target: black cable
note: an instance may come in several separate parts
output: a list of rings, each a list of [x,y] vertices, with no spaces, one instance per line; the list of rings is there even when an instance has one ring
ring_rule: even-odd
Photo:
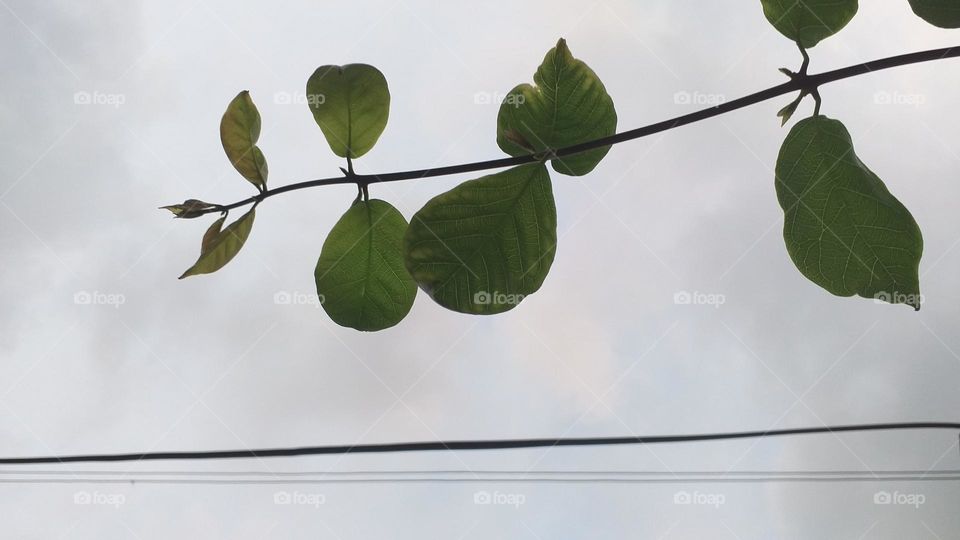
[[[307,477],[311,476],[336,478],[341,477],[440,476],[451,476],[462,475],[504,477],[510,476],[531,478],[551,476],[619,476],[656,477],[660,476],[681,477],[718,477],[785,476],[810,477],[815,476],[866,476],[889,477],[940,476],[945,475],[960,476],[960,469],[927,470],[919,469],[877,470],[741,470],[723,471],[715,470],[663,471],[645,470],[531,470],[485,469],[354,470],[344,471],[285,471],[239,470],[206,471],[196,470],[96,470],[19,469],[15,470],[0,470],[0,478],[22,476],[65,476],[69,475],[110,476],[132,477],[137,476],[198,477]]]
[[[316,455],[411,452],[453,450],[489,450],[549,447],[655,444],[710,441],[809,434],[928,429],[960,430],[960,423],[948,422],[912,422],[811,427],[773,430],[683,435],[642,436],[582,438],[473,440],[390,443],[236,450],[159,452],[6,458],[0,459],[0,465],[82,462],[102,462],[164,460],[187,460],[286,457]]]

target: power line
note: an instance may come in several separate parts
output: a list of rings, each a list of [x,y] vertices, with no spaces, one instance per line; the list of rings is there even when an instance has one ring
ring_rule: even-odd
[[[701,484],[813,483],[881,483],[904,482],[960,482],[960,474],[954,470],[954,474],[934,475],[921,474],[911,475],[890,475],[876,476],[868,473],[853,475],[784,475],[774,474],[750,476],[659,476],[567,475],[527,477],[523,476],[472,476],[454,477],[430,475],[415,477],[400,476],[313,478],[233,478],[161,477],[99,478],[76,476],[37,478],[0,478],[0,484],[102,484],[113,485],[136,484],[203,485],[324,485],[377,484]]]
[[[54,476],[61,475],[118,476],[224,476],[298,477],[311,476],[324,477],[405,476],[446,476],[464,475],[483,476],[511,476],[532,477],[567,475],[602,476],[669,476],[673,477],[744,476],[850,476],[865,475],[881,477],[888,476],[925,476],[960,475],[960,469],[930,470],[907,469],[893,470],[745,470],[721,471],[699,470],[684,471],[624,470],[530,470],[484,469],[429,469],[405,470],[302,471],[226,470],[221,471],[177,470],[65,470],[48,469],[42,470],[22,469],[0,471],[0,478],[7,476]]]
[[[256,485],[401,484],[456,484],[481,484],[485,483],[514,484],[568,483],[575,484],[719,484],[796,483],[960,482],[960,470],[815,470],[759,471],[676,471],[600,470],[547,470],[531,471],[487,470],[407,470],[305,471],[272,472],[262,471],[205,471],[183,470],[175,471],[63,470],[3,471],[0,475],[0,484],[87,484]]]
[[[140,461],[155,460],[197,460],[304,456],[373,453],[389,453],[458,450],[486,450],[525,449],[541,447],[572,447],[682,443],[827,433],[914,430],[924,429],[960,431],[960,423],[946,422],[911,422],[830,426],[704,434],[581,438],[559,438],[439,441],[344,445],[233,450],[153,452],[116,454],[99,454],[6,458],[0,459],[0,465],[46,464],[51,463]]]

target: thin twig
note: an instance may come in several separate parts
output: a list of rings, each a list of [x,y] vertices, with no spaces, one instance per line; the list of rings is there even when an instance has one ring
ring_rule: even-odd
[[[719,105],[674,118],[598,139],[555,150],[547,155],[562,157],[572,155],[637,139],[673,129],[734,111],[780,96],[798,91],[818,95],[817,90],[821,85],[895,67],[950,58],[960,57],[960,45],[884,58],[814,75],[807,74],[805,68],[808,63],[806,58],[800,72],[795,74],[790,81]],[[259,202],[281,193],[323,186],[345,184],[357,184],[362,193],[369,184],[444,176],[516,166],[544,160],[543,152],[525,155],[434,168],[377,174],[357,174],[352,171],[352,162],[348,171],[342,176],[305,181],[266,190],[249,198],[226,205],[218,205],[201,213],[219,212]]]

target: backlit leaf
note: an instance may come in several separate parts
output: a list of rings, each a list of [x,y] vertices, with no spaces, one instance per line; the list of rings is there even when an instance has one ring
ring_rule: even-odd
[[[340,157],[358,158],[366,153],[374,146],[384,129],[389,115],[390,96],[386,80],[381,72],[372,66],[361,64],[352,64],[343,66],[320,66],[308,80],[306,88],[308,103],[315,119],[333,152]]]
[[[848,132],[841,122],[822,116],[814,116],[796,124],[783,143],[776,166],[776,189],[779,202],[785,213],[784,236],[787,249],[795,265],[810,280],[837,296],[859,296],[920,307],[918,268],[923,248],[920,229],[910,213],[887,189],[883,182],[858,159]]]
[[[513,156],[518,156],[551,149],[557,149],[612,135],[616,132],[617,117],[613,102],[601,81],[589,66],[573,57],[564,39],[560,39],[556,46],[548,52],[534,76],[535,85],[522,84],[514,88],[504,99],[499,110],[497,141],[503,151]],[[552,160],[553,169],[563,174],[577,176],[589,173],[608,152],[609,146]]]
[[[160,209],[168,210],[173,213],[175,218],[190,219],[196,218],[201,216],[216,208],[216,205],[195,199],[188,199],[181,204],[177,204],[160,207]]]
[[[407,222],[399,211],[387,202],[380,200],[356,201],[335,225],[324,243],[315,271],[317,291],[325,311],[337,324],[363,331],[381,330],[395,325],[401,321],[411,309],[418,289],[404,266],[402,251],[403,236],[407,228]]]
[[[237,171],[249,181],[259,188],[265,188],[268,174],[268,167],[263,153],[256,145],[259,138],[261,127],[261,120],[260,115],[248,91],[242,91],[232,100],[222,118],[220,126],[221,141],[226,155]]]
[[[858,11],[858,0],[761,0],[764,13],[769,22],[782,34],[791,40],[797,42],[804,48],[812,48],[824,39],[838,32],[849,23]]]
[[[179,279],[194,275],[214,273],[233,259],[243,246],[248,237],[253,225],[256,210],[252,209],[221,231],[225,217],[220,218],[210,226],[204,235],[202,242],[201,254],[196,263],[181,275]]]
[[[931,24],[943,28],[960,28],[960,3],[956,0],[910,0],[910,4],[914,12],[919,16]]]
[[[442,306],[461,313],[492,314],[507,311],[540,288],[553,262],[557,240],[557,216],[549,175],[544,164],[530,164],[465,182],[429,201],[412,219],[404,241],[406,266],[420,287]]]

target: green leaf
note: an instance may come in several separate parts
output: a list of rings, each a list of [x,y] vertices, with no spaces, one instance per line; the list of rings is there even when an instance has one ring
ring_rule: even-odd
[[[253,225],[255,216],[255,210],[251,209],[239,219],[222,230],[221,229],[226,217],[221,217],[208,228],[202,240],[201,253],[196,263],[182,274],[179,279],[195,275],[214,273],[233,259],[243,246],[249,235]]]
[[[188,219],[196,218],[201,216],[216,208],[216,205],[195,199],[188,199],[181,204],[177,204],[159,207],[159,209],[169,210],[173,214],[175,218]]]
[[[545,164],[530,164],[465,182],[429,201],[412,219],[404,240],[406,267],[417,283],[440,305],[458,312],[476,314],[494,314],[510,310],[525,297],[540,288],[553,262],[557,240],[557,217],[550,179]]]
[[[374,67],[364,64],[352,64],[343,66],[320,66],[308,80],[306,88],[308,102],[314,117],[334,153],[341,157],[357,158],[368,152],[375,144],[386,126],[389,114],[390,96],[386,80],[381,72]]]
[[[612,135],[616,132],[617,116],[612,99],[593,70],[583,62],[573,57],[564,39],[560,39],[555,47],[548,52],[534,76],[535,85],[522,84],[514,88],[504,99],[499,110],[497,140],[501,149],[509,155],[517,156],[561,148]],[[600,162],[609,150],[609,146],[552,160],[553,168],[559,173],[576,176],[587,174]]]
[[[814,47],[821,41],[838,32],[849,23],[858,11],[858,0],[761,0],[764,13],[768,21],[782,34],[807,49]]]
[[[921,302],[918,271],[923,245],[920,229],[910,213],[887,189],[883,182],[858,159],[848,132],[841,122],[821,116],[815,116],[797,123],[787,137],[781,149],[776,166],[776,189],[779,202],[785,213],[784,236],[787,249],[794,263],[807,278],[839,297],[856,295],[919,307]]]
[[[376,331],[394,326],[406,316],[412,307],[417,291],[416,285],[404,266],[402,251],[403,236],[407,228],[407,222],[399,211],[387,202],[380,200],[356,201],[335,225],[324,243],[315,271],[317,291],[325,311],[337,324],[363,331]]]
[[[930,24],[943,28],[960,28],[960,3],[956,0],[910,0],[910,4],[914,12]]]
[[[242,91],[232,100],[222,118],[220,126],[221,141],[226,155],[237,171],[246,179],[262,190],[266,186],[268,171],[266,160],[260,148],[256,146],[261,131],[261,120],[260,115],[248,91]]]

